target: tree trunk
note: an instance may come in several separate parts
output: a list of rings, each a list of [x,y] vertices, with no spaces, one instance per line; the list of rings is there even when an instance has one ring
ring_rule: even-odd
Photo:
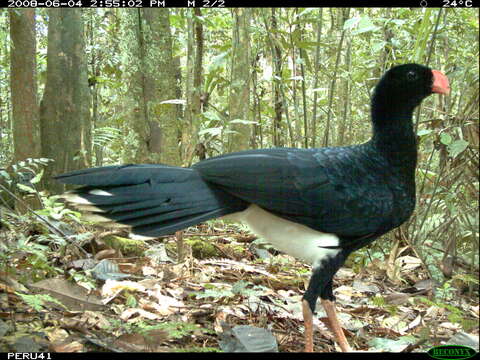
[[[318,13],[317,22],[317,38],[316,42],[317,42],[315,54],[314,84],[313,86],[315,90],[318,87],[319,79],[320,50],[320,45],[322,29],[323,21],[323,8],[320,8]],[[317,126],[317,103],[318,93],[316,90],[314,93],[311,130],[312,136],[311,146],[314,147],[316,146]]]
[[[39,109],[37,98],[36,57],[35,18],[35,9],[18,9],[9,11],[10,19],[11,51],[10,50],[11,60],[11,96],[13,120],[14,160],[16,162],[30,158],[39,158],[41,153]]]
[[[328,110],[326,126],[323,146],[329,146],[329,141],[330,131],[334,129],[331,125],[331,120],[333,116],[332,110],[333,104],[333,98],[335,93],[335,89],[337,80],[337,76],[341,55],[343,48],[343,44],[345,36],[345,31],[343,27],[344,22],[348,19],[350,9],[349,8],[345,9],[337,9],[340,11],[339,16],[341,16],[338,27],[341,34],[339,42],[337,49],[336,56],[335,66],[329,90]],[[332,136],[333,139],[333,133]]]
[[[178,138],[178,122],[176,117],[177,113],[176,104],[161,104],[162,101],[176,99],[176,72],[172,46],[172,41],[168,9],[141,9],[151,34],[144,33],[144,40],[150,40],[144,44],[147,51],[145,59],[146,80],[145,85],[146,104],[148,111],[148,121],[151,133],[150,134],[149,151],[161,155],[150,157],[155,162],[160,162],[175,165],[181,165]]]
[[[202,103],[201,101],[202,95],[206,104],[208,99],[208,94],[202,94],[203,84],[203,55],[204,49],[203,26],[199,19],[202,15],[200,9],[196,7],[193,11],[195,16],[192,20],[191,16],[187,19],[188,23],[188,36],[187,59],[187,86],[186,95],[187,99],[186,122],[186,127],[183,133],[183,140],[185,149],[185,164],[189,166],[192,164],[198,142],[198,133],[200,125],[200,115],[202,111]]]
[[[91,133],[90,104],[84,44],[84,28],[80,9],[49,9],[48,43],[47,58],[47,75],[44,93],[40,108],[42,147],[43,157],[54,159],[54,163],[48,167],[44,178],[47,187],[53,191],[62,191],[64,186],[51,179],[51,175],[90,166],[91,162]]]
[[[293,79],[291,89],[292,87],[292,96],[294,120],[294,127],[295,129],[294,134],[291,135],[291,142],[288,146],[294,147],[298,147],[298,143],[301,143],[302,132],[299,109],[299,100],[297,92],[298,84],[297,61],[297,48],[295,44],[294,37],[293,35],[294,31],[299,31],[299,24],[294,28],[292,23],[289,21],[289,34],[292,68],[292,75]],[[286,116],[287,123],[288,129],[292,128],[292,123],[288,116]],[[298,15],[298,8],[295,8],[293,14],[294,16]],[[288,105],[284,108],[286,109],[285,114],[287,114]]]
[[[233,41],[232,52],[232,70],[230,86],[229,107],[229,121],[242,120],[249,120],[250,90],[250,38],[249,33],[250,13],[250,9],[234,8],[234,15]],[[229,129],[234,132],[229,134],[228,148],[229,152],[243,150],[249,147],[251,128],[249,124],[235,122],[230,124]]]
[[[342,117],[340,123],[338,127],[338,136],[336,145],[341,146],[345,144],[345,137],[347,125],[347,121],[350,110],[350,100],[351,96],[350,91],[350,80],[351,79],[347,78],[342,81],[342,93],[341,98],[344,99],[343,104],[341,102],[339,105],[339,113],[342,112]],[[347,73],[350,73],[351,69],[351,41],[348,37],[347,42],[347,49],[345,57],[345,68]]]
[[[273,98],[275,114],[273,126],[273,145],[279,147],[283,146],[283,140],[281,136],[282,130],[281,122],[282,124],[283,102],[283,97],[281,89],[282,83],[281,84],[282,74],[282,57],[281,48],[273,38],[271,38],[272,54],[274,69],[273,90],[274,94]],[[271,37],[278,32],[278,26],[275,12],[275,8],[271,8],[271,31],[270,35]]]
[[[176,77],[175,64],[172,54],[172,42],[168,9],[136,9],[123,13],[124,29],[128,42],[126,51],[131,55],[125,65],[131,70],[127,109],[133,109],[130,114],[130,120],[138,140],[138,144],[135,153],[128,161],[133,161],[139,163],[162,163],[177,165],[181,164],[178,137],[179,128],[176,116],[177,112],[175,104],[161,102],[176,99]]]
[[[99,61],[101,55],[98,54],[95,47],[96,41],[95,32],[96,24],[94,14],[90,13],[89,20],[86,25],[87,42],[87,46],[91,48],[89,61],[90,69],[88,81],[91,96],[92,122],[92,129],[96,129],[100,127],[99,120],[99,90],[97,86],[97,78],[99,75],[99,68],[100,66]],[[97,144],[93,143],[93,149],[95,165],[98,167],[103,165],[103,154],[104,144]]]

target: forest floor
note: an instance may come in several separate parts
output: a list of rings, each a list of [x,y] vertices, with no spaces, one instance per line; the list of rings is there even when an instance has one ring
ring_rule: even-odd
[[[147,352],[254,351],[299,352],[304,346],[301,298],[310,277],[310,267],[288,256],[275,252],[241,226],[217,221],[191,228],[180,234],[151,241],[128,240],[126,231],[108,231],[84,224],[60,221],[50,223],[50,229],[30,217],[6,214],[0,234],[0,351],[13,352],[51,351],[56,352],[88,352],[92,351]],[[456,276],[440,285],[430,278],[422,263],[406,246],[395,259],[389,261],[363,250],[347,263],[334,277],[334,287],[339,315],[349,342],[356,351],[424,352],[434,346],[445,344],[458,344],[478,348],[479,322],[478,282],[473,286],[466,276]],[[318,301],[314,348],[316,352],[331,352],[340,350],[327,326],[328,321]]]

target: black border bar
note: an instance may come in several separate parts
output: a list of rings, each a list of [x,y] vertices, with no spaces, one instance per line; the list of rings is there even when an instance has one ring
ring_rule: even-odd
[[[7,0],[7,4],[2,6],[13,8],[38,7],[53,8],[61,7],[82,8],[139,8],[143,7],[152,8],[168,8],[173,7],[190,8],[222,8],[245,7],[316,7],[339,7],[380,8],[473,8],[478,7],[479,0],[380,0],[282,0],[275,2],[263,2],[259,0]]]

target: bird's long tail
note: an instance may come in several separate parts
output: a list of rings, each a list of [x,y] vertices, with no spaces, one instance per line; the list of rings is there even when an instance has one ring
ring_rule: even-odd
[[[84,187],[62,194],[65,200],[80,210],[87,213],[86,218],[90,220],[102,222],[108,225],[121,224],[131,227],[133,233],[144,236],[153,237],[169,234],[207,220],[240,211],[246,208],[246,204],[241,200],[204,181],[196,170],[188,168],[183,168],[164,165],[126,165],[101,167],[75,171],[56,176],[57,181],[67,184],[81,185]]]

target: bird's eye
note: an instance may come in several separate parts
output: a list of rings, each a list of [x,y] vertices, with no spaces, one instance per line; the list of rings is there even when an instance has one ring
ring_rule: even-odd
[[[407,75],[407,80],[410,81],[415,81],[418,77],[417,73],[413,71],[409,71],[408,73],[407,71],[406,77]]]

